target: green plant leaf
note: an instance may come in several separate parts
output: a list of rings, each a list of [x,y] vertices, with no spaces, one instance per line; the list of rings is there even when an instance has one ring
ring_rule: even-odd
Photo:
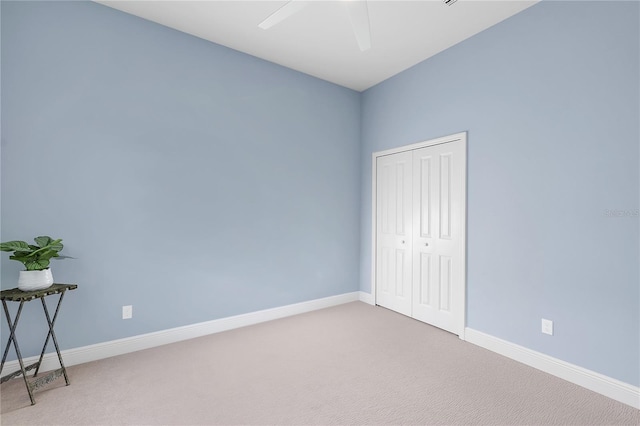
[[[58,252],[63,249],[62,239],[53,240],[50,236],[40,236],[33,239],[38,245],[28,244],[22,241],[12,241],[0,244],[0,248],[4,251],[14,251],[10,259],[18,261],[24,264],[27,270],[42,270],[48,268],[50,263],[51,258],[59,257]]]
[[[11,260],[16,260],[24,263],[25,262],[29,260],[30,258],[28,255],[20,254],[17,253],[11,256],[10,257]]]
[[[57,252],[62,250],[64,246],[63,246],[62,242],[61,244],[62,239],[57,239],[59,240],[52,241],[50,244],[50,249],[54,250]]]
[[[27,270],[43,270],[48,268],[50,263],[50,261],[48,260],[40,259],[38,260],[30,260],[24,263]]]
[[[30,250],[29,246],[26,242],[22,241],[8,241],[10,242],[1,243],[0,246],[0,250],[3,251],[28,251]]]
[[[45,260],[50,260],[51,258],[56,256],[57,254],[55,251],[51,250],[46,250],[48,251],[40,252],[37,258]]]
[[[15,251],[14,254],[15,256],[22,257],[26,257],[32,254],[34,252],[30,251]]]
[[[47,236],[41,236],[34,238],[34,240],[39,247],[45,247],[53,241],[51,237]]]
[[[38,244],[38,248],[49,248],[58,251],[62,250],[63,244],[61,243],[62,239],[53,240],[50,236],[40,236],[33,239]]]
[[[51,261],[42,259],[38,261],[41,270],[43,269],[47,269],[49,266]]]

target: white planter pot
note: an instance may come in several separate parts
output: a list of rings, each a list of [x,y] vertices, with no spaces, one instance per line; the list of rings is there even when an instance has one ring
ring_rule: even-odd
[[[18,283],[18,288],[23,291],[30,291],[44,289],[50,287],[53,283],[53,279],[52,274],[50,269],[47,269],[39,271],[20,271]]]

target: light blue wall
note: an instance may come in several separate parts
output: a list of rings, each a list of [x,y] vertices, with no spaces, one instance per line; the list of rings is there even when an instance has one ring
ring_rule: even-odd
[[[360,94],[91,2],[12,2],[2,1],[2,241],[31,238],[43,234],[64,238],[65,253],[78,258],[53,263],[55,281],[79,283],[79,289],[67,295],[57,325],[58,340],[66,349],[358,290]],[[44,339],[42,306],[28,303],[20,324],[19,338],[25,356],[35,355]],[[15,287],[21,265],[2,253],[2,289]],[[121,320],[121,305],[133,305],[134,319]]]
[[[362,217],[361,290],[371,291],[371,152],[468,130],[468,327],[636,385],[640,384],[639,208],[639,73],[639,4],[635,2],[543,2],[363,93]],[[555,336],[541,335],[541,317],[555,321]],[[623,217],[606,215],[611,211],[623,211]]]

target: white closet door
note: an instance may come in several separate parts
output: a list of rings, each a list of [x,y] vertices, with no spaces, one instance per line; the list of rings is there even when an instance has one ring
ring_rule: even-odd
[[[413,151],[413,287],[412,317],[448,331],[458,334],[461,326],[460,321],[463,317],[465,282],[464,248],[465,168],[464,144],[460,142],[451,142],[419,149]]]
[[[377,235],[376,248],[376,302],[380,305],[411,317],[412,303],[412,223],[413,219],[412,204],[412,153],[408,151],[377,158],[376,167],[377,171],[376,182],[376,213],[377,217],[376,226]]]
[[[408,147],[406,151],[392,151],[375,154],[375,275],[375,296],[377,304],[459,335],[463,336],[465,323],[466,275],[465,245],[466,197],[466,134],[462,133]]]

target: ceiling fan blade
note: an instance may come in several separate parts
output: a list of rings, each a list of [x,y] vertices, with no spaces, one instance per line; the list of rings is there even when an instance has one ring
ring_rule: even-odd
[[[266,29],[270,28],[303,9],[307,3],[303,1],[295,0],[291,0],[273,13],[258,25],[261,29]]]
[[[344,2],[346,3],[353,30],[360,49],[361,51],[365,51],[371,48],[371,41],[369,17],[368,11],[367,2],[363,0],[353,0]]]

